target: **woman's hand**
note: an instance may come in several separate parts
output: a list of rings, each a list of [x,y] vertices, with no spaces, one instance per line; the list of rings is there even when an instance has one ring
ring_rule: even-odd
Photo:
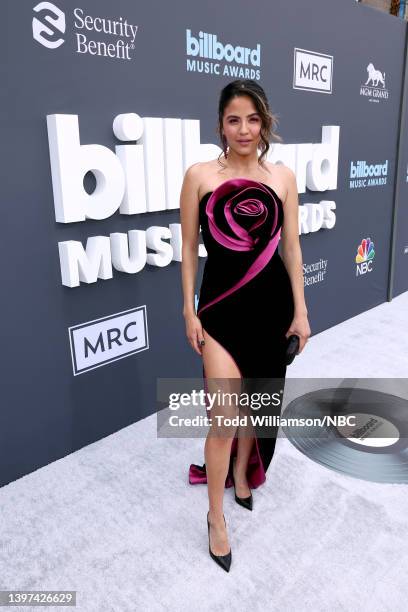
[[[201,343],[204,344],[205,343],[203,335],[202,325],[200,320],[195,313],[191,313],[185,316],[186,330],[186,334],[189,341],[193,349],[202,357],[202,352]]]
[[[286,338],[293,334],[299,335],[299,349],[297,353],[299,355],[302,351],[311,334],[310,326],[308,320],[307,314],[302,315],[295,315],[293,319],[289,329],[286,334]]]

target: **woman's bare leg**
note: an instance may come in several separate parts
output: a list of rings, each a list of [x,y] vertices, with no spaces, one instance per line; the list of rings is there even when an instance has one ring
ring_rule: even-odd
[[[226,555],[230,549],[226,527],[223,514],[223,500],[225,488],[225,483],[228,472],[232,441],[237,428],[231,426],[228,430],[218,426],[215,419],[216,415],[231,417],[239,415],[236,405],[219,405],[215,403],[211,410],[212,425],[206,439],[204,450],[207,478],[209,505],[210,539],[211,550],[216,555]],[[203,329],[205,344],[202,348],[203,361],[209,393],[220,391],[240,393],[241,379],[239,370],[228,352]]]
[[[248,497],[251,493],[247,480],[246,474],[247,470],[248,462],[254,442],[254,437],[249,435],[253,431],[251,423],[247,427],[239,426],[237,453],[236,459],[234,457],[233,468],[233,472],[236,495],[243,498]]]

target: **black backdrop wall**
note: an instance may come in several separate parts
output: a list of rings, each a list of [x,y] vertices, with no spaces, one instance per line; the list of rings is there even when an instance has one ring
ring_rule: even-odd
[[[183,172],[193,162],[217,157],[219,150],[215,128],[219,90],[237,77],[254,78],[265,88],[273,110],[279,114],[282,145],[272,147],[269,160],[286,162],[297,173],[306,297],[314,334],[387,300],[398,132],[406,23],[348,0],[276,1],[186,2],[85,0],[45,2],[6,0],[1,36],[3,52],[1,100],[2,164],[2,378],[0,424],[0,486],[155,412],[156,378],[201,376],[201,362],[185,338],[180,275],[180,236],[178,198]],[[408,289],[402,245],[408,243],[408,215],[405,201],[399,208],[397,293]],[[201,250],[197,289],[201,279],[205,253]],[[251,50],[247,63],[242,62],[244,48]]]

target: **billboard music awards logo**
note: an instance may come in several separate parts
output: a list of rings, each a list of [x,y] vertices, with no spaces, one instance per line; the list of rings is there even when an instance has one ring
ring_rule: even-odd
[[[388,159],[384,163],[376,164],[369,164],[364,160],[359,160],[355,162],[350,161],[349,189],[364,188],[371,186],[386,185],[387,183],[388,167]]]
[[[333,63],[333,56],[299,48],[294,48],[294,63],[293,88],[309,91],[332,94]]]
[[[236,79],[243,78],[256,80],[260,80],[260,71],[259,69],[261,61],[261,45],[258,43],[254,49],[219,41],[216,34],[199,31],[197,35],[193,35],[191,29],[186,29],[186,36],[187,72],[193,72],[209,74],[214,74]]]
[[[117,19],[107,18],[85,14],[84,9],[76,7],[73,11],[74,46],[77,53],[115,59],[132,60],[131,53],[135,48],[135,42],[138,26],[130,24],[121,16]],[[34,14],[32,23],[33,39],[48,49],[56,49],[66,42],[66,15],[55,4],[48,2],[41,2],[33,8]]]
[[[367,97],[369,101],[378,103],[382,100],[388,100],[389,96],[389,91],[386,87],[385,80],[385,73],[376,68],[372,62],[371,62],[366,66],[367,76],[365,83],[360,85],[360,96]]]
[[[369,237],[363,239],[357,249],[357,254],[355,258],[356,265],[356,276],[360,276],[372,271],[372,266],[375,255],[374,244]]]

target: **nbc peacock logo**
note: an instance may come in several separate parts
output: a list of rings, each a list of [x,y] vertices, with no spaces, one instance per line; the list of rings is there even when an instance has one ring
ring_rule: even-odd
[[[374,244],[370,237],[363,239],[359,245],[357,249],[357,254],[355,258],[356,265],[356,276],[362,275],[372,271],[372,266],[375,255]]]

